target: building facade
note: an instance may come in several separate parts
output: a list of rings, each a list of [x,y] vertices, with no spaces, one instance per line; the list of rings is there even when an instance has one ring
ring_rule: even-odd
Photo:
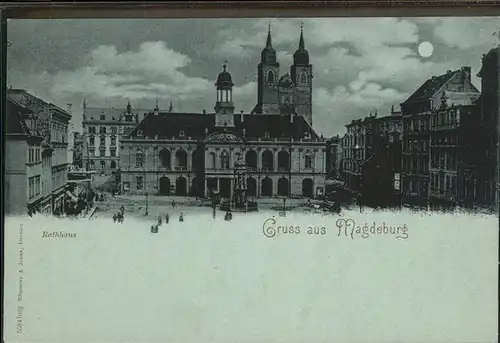
[[[387,206],[397,204],[399,198],[400,186],[402,134],[402,118],[400,113],[392,110],[391,115],[378,117],[376,113],[362,119],[354,120],[346,126],[347,132],[342,141],[344,185],[353,192],[362,194],[365,203],[377,206]]]
[[[406,101],[401,104],[403,123],[402,195],[404,203],[419,205],[426,205],[429,199],[430,175],[430,147],[431,139],[430,122],[432,113],[442,107],[447,106],[469,105],[474,103],[479,97],[479,91],[471,82],[471,67],[464,67],[455,71],[449,71],[445,74],[430,78],[415,91]]]
[[[341,172],[342,150],[342,144],[341,139],[338,135],[327,140],[327,173],[327,179],[334,179],[339,180],[341,177]]]
[[[149,110],[133,110],[129,101],[125,109],[114,108],[88,107],[84,101],[83,108],[83,135],[82,139],[83,143],[83,166],[89,171],[94,171],[104,175],[109,175],[119,170],[120,155],[120,138],[130,133]]]
[[[9,120],[20,121],[21,127],[28,127],[23,129],[23,134],[29,137],[41,137],[40,146],[36,145],[32,147],[31,143],[34,139],[29,139],[27,145],[22,144],[14,148],[9,148],[9,153],[15,150],[27,149],[27,154],[13,155],[11,163],[17,167],[13,169],[18,170],[24,164],[28,178],[27,185],[28,201],[24,205],[25,211],[19,212],[23,204],[12,204],[13,213],[40,212],[48,214],[53,213],[63,213],[68,167],[68,141],[67,132],[71,115],[66,111],[53,104],[46,102],[23,90],[15,89],[9,89],[7,95],[13,113],[11,117],[7,112]],[[9,184],[10,189],[17,184]]]
[[[500,109],[500,45],[482,56],[482,67],[478,75],[481,79],[482,89],[480,104],[481,109],[480,113],[482,124],[482,135],[486,141],[485,146],[487,163],[483,166],[484,172],[489,176],[483,181],[487,183],[484,196],[491,205],[498,210],[500,185],[499,184],[499,171],[500,165],[499,156],[499,148],[500,121],[498,120]]]
[[[214,113],[185,113],[163,112],[157,107],[147,115],[128,136],[123,138],[120,148],[121,188],[124,193],[138,194],[207,196],[215,192],[226,198],[231,198],[234,190],[235,162],[241,158],[248,168],[247,195],[251,197],[266,197],[283,196],[311,197],[323,195],[326,173],[326,141],[317,135],[309,123],[306,115],[298,114],[294,102],[280,103],[277,97],[272,105],[268,97],[265,103],[279,112],[267,111],[235,114],[232,92],[234,84],[225,64],[223,70],[218,76],[216,84],[217,95],[215,100]],[[261,69],[263,62],[273,62],[269,31],[268,42],[262,53]],[[303,45],[303,37],[301,33],[299,52],[296,62],[309,62],[301,58],[307,54]],[[263,104],[260,84],[257,109]],[[276,81],[277,70],[270,70],[272,75],[271,79]]]
[[[305,42],[302,29],[300,35],[298,48],[293,56],[293,64],[290,68],[290,72],[280,76],[280,63],[277,61],[276,52],[272,46],[271,30],[269,26],[268,35],[266,45],[261,54],[261,60],[258,66],[258,87],[257,104],[251,114],[281,114],[284,107],[292,106],[297,114],[305,118],[308,123],[312,126],[312,83],[313,75],[308,52],[305,47]]]

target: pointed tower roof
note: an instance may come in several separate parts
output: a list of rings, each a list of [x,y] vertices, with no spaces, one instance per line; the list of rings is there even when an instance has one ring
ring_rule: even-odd
[[[303,34],[303,23],[301,26],[301,30],[299,42],[299,46],[293,57],[294,59],[294,65],[309,65],[309,56],[308,52],[305,48],[305,44]]]
[[[131,109],[132,111],[130,100],[128,100],[128,103],[126,108],[127,112],[127,113],[131,113]]]
[[[156,105],[154,109],[155,110],[157,110],[158,112],[159,108],[159,103],[157,98],[156,101]]]
[[[266,64],[276,64],[276,52],[272,46],[271,30],[271,26],[269,23],[268,28],[268,33],[266,43],[266,47],[262,50],[261,57],[261,63]]]

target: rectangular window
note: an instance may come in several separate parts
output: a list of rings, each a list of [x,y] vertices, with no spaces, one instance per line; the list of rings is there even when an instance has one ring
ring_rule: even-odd
[[[110,129],[112,134],[117,134],[117,127],[111,127]]]
[[[106,134],[106,127],[102,126],[99,128],[99,133],[102,134]]]
[[[100,154],[100,157],[105,157],[105,149],[101,149],[99,150]]]
[[[137,186],[137,190],[142,190],[143,188],[143,177],[141,176],[137,176],[136,179]]]
[[[95,139],[94,137],[90,137],[89,140],[89,144],[90,146],[94,146],[95,144]]]
[[[100,138],[100,146],[105,146],[105,142],[106,140],[104,135],[101,135]]]
[[[141,167],[143,166],[144,158],[144,157],[142,153],[137,153],[136,156],[136,167]]]
[[[90,148],[89,151],[89,155],[91,156],[95,156],[95,148]]]
[[[116,155],[116,149],[111,149],[110,152],[110,156],[115,157]]]
[[[114,146],[116,145],[116,137],[112,136],[114,137],[111,137],[111,145]]]
[[[130,183],[128,182],[124,182],[123,185],[123,190],[125,191],[129,191],[130,189]]]

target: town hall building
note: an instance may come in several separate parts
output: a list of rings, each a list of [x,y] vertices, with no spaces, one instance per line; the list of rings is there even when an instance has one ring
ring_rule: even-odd
[[[302,197],[312,197],[324,194],[326,171],[326,140],[312,129],[312,66],[306,49],[302,30],[290,74],[279,76],[279,64],[276,60],[276,52],[273,48],[269,29],[266,45],[262,52],[258,72],[258,89],[257,104],[251,113],[235,113],[232,90],[234,85],[232,77],[225,64],[216,81],[217,96],[215,100],[214,113],[181,113],[161,111],[158,106],[147,114],[129,134],[121,139],[120,152],[121,192],[128,194],[174,195],[206,196],[216,191],[223,197],[232,197],[234,188],[234,167],[237,160],[243,161],[247,168],[247,197],[297,196]]]

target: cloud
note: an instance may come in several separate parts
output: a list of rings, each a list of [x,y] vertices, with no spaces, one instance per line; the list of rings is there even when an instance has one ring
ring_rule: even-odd
[[[39,76],[46,80],[46,84],[51,85],[49,92],[53,98],[67,98],[77,94],[98,101],[118,97],[136,100],[141,99],[165,99],[174,97],[183,100],[203,98],[209,90],[213,89],[213,82],[199,77],[189,77],[181,70],[188,66],[191,61],[188,56],[169,49],[164,42],[146,42],[141,44],[138,51],[127,51],[119,53],[114,46],[100,46],[92,51],[87,65],[71,71],[61,71],[55,74],[43,73]]]
[[[286,18],[246,19],[172,21],[168,20],[127,22],[117,21],[72,21],[58,22],[64,30],[52,21],[40,21],[35,25],[14,25],[9,27],[9,38],[15,44],[9,49],[8,85],[27,89],[39,96],[63,106],[68,102],[81,103],[85,97],[88,103],[97,106],[125,106],[127,99],[131,99],[133,106],[151,108],[159,98],[160,108],[166,107],[172,99],[176,111],[196,111],[212,108],[215,102],[214,83],[223,61],[227,58],[235,86],[233,96],[237,113],[241,110],[248,112],[255,106],[257,93],[256,76],[261,50],[265,46],[268,24],[271,23],[273,46],[277,52],[281,75],[288,73],[299,40],[300,28],[303,21],[305,42],[313,65],[313,108],[314,128],[328,136],[344,129],[344,125],[353,119],[366,116],[372,110],[379,109],[379,114],[386,113],[392,104],[396,106],[412,93],[429,77],[446,73],[448,69],[457,69],[464,65],[471,65],[473,69],[473,82],[478,86],[478,79],[474,76],[480,65],[480,56],[498,43],[492,34],[497,28],[499,18]],[[424,59],[417,54],[418,43],[426,39],[435,46],[432,57]],[[86,40],[72,40],[70,35],[83,35],[96,30],[102,34]],[[39,42],[32,38],[35,31],[45,38]],[[127,35],[122,34],[126,24]]]
[[[454,47],[462,49],[468,49],[480,46],[489,46],[494,47],[498,42],[497,38],[493,36],[493,32],[498,32],[500,27],[500,22],[498,17],[486,17],[482,18],[474,17],[472,18],[463,18],[459,21],[454,18],[442,18],[435,22],[434,31],[434,35],[450,47]]]

